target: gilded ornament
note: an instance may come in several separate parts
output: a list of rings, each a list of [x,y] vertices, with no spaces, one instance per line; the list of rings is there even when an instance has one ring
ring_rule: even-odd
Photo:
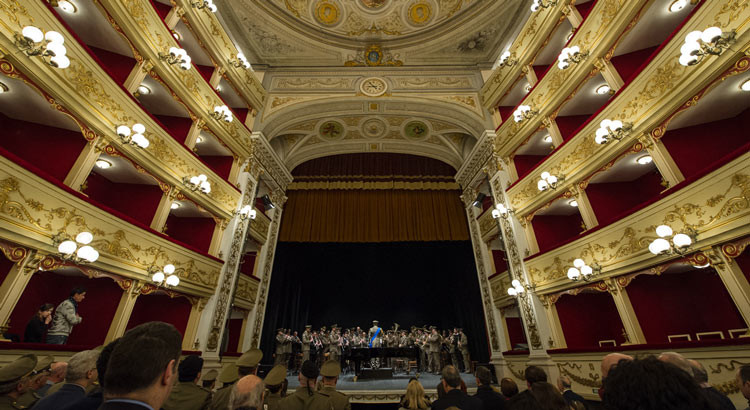
[[[318,22],[328,26],[334,25],[339,22],[340,18],[340,11],[338,6],[336,3],[325,0],[320,0],[317,4],[315,10],[315,16]]]
[[[409,20],[412,24],[417,25],[423,25],[427,23],[430,19],[432,14],[432,10],[429,4],[425,2],[419,2],[410,6],[408,13]]]

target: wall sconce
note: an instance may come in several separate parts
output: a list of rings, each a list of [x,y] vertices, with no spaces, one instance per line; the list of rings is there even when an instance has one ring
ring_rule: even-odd
[[[577,281],[582,280],[586,282],[590,281],[592,276],[597,275],[601,272],[601,268],[598,264],[594,263],[590,266],[585,263],[582,259],[578,258],[573,261],[574,267],[569,268],[567,274],[568,278],[573,281]]]
[[[511,59],[512,55],[510,51],[505,51],[505,52],[501,54],[501,55],[493,67],[493,70],[499,67],[503,67],[507,66],[508,67],[516,65],[518,63],[518,59],[512,58]]]
[[[736,34],[734,30],[725,33],[718,27],[710,27],[703,31],[694,31],[687,34],[685,41],[681,49],[681,55],[679,59],[680,64],[684,66],[690,66],[698,64],[707,55],[719,55],[733,43],[734,43]]]
[[[257,213],[257,211],[253,209],[251,205],[245,205],[239,210],[235,212],[235,215],[239,217],[242,220],[247,220],[248,218],[252,220],[256,219]]]
[[[123,144],[128,144],[144,149],[146,149],[150,144],[149,140],[144,136],[146,130],[145,126],[139,123],[137,123],[132,126],[132,133],[130,128],[124,125],[121,125],[116,128],[116,133],[120,138]]]
[[[619,141],[626,137],[628,133],[632,130],[632,124],[628,123],[623,123],[622,121],[605,119],[600,124],[600,128],[596,130],[595,142],[600,145],[606,144],[614,140]]]
[[[190,177],[184,177],[183,182],[187,188],[193,191],[199,191],[208,194],[211,192],[210,182],[207,181],[207,176],[203,174],[199,174],[201,175]]]
[[[175,273],[176,270],[174,265],[170,264],[166,264],[161,270],[154,266],[148,267],[148,272],[151,276],[152,281],[159,287],[163,286],[168,287],[175,287],[179,285],[180,281],[179,277]]]
[[[545,191],[549,189],[555,190],[560,182],[564,180],[564,175],[557,176],[553,175],[548,172],[544,172],[540,175],[540,179],[537,184],[539,191]]]
[[[202,9],[207,9],[214,13],[218,12],[217,11],[217,7],[214,5],[213,0],[203,0],[201,1],[195,1],[191,2],[191,6],[199,10]]]
[[[66,68],[70,65],[70,61],[66,55],[67,51],[64,45],[64,37],[59,33],[55,31],[49,31],[45,33],[40,29],[34,26],[24,26],[20,35],[17,32],[14,36],[16,46],[29,57],[36,56],[41,56],[44,61],[53,67],[62,69]]]
[[[512,284],[511,282],[512,288],[511,286],[507,291],[510,296],[517,296],[525,292],[525,288],[522,286],[521,282],[517,279],[513,279]]]
[[[220,106],[216,106],[211,114],[212,118],[223,121],[230,124],[233,120],[233,116],[231,111],[225,104]]]
[[[495,210],[494,208],[492,212],[492,216],[495,220],[502,216],[503,218],[507,218],[508,216],[513,214],[513,211],[507,208],[504,204],[500,203],[499,203],[495,205]]]
[[[163,53],[159,53],[159,57],[169,64],[172,65],[178,64],[181,69],[186,70],[190,69],[191,65],[191,58],[184,49],[179,48],[175,47],[170,47],[168,54]]]
[[[541,8],[548,8],[556,5],[558,1],[554,0],[550,0],[548,1],[542,0],[533,0],[531,7],[531,11],[534,12],[538,11]]]
[[[650,243],[648,247],[649,251],[655,255],[666,254],[664,255],[675,254],[682,255],[686,253],[692,244],[696,240],[697,232],[691,227],[686,228],[686,233],[680,233],[673,235],[673,230],[667,225],[661,225],[656,228],[656,232],[659,237]]]
[[[243,67],[252,70],[252,66],[246,58],[243,53],[238,53],[236,59],[233,59],[228,62],[233,66],[238,68]]]
[[[519,105],[517,109],[513,112],[514,120],[517,124],[527,119],[529,119],[536,115],[539,112],[532,110],[530,106],[526,105]]]
[[[59,233],[52,237],[52,242],[57,248],[60,257],[65,260],[69,260],[78,263],[94,263],[99,257],[99,253],[93,247],[89,245],[93,239],[93,235],[89,232],[85,231],[79,233],[74,240],[70,239],[65,233]]]
[[[573,46],[568,48],[564,48],[561,53],[558,57],[558,68],[562,70],[567,69],[572,62],[577,64],[584,60],[588,56],[588,52],[582,54],[579,46]]]

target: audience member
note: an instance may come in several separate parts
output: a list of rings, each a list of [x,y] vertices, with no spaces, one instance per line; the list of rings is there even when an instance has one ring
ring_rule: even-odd
[[[29,343],[44,343],[44,337],[48,327],[52,319],[52,314],[54,307],[54,305],[47,303],[43,304],[29,321],[25,329],[24,338],[24,342]]]
[[[46,385],[50,367],[54,359],[51,355],[43,357],[38,357],[37,365],[35,366],[34,370],[30,376],[29,388],[17,401],[17,406],[21,408],[32,408],[42,397],[37,392],[42,386]]]
[[[229,399],[232,389],[233,384],[236,383],[239,378],[238,368],[235,364],[231,363],[223,368],[218,377],[218,381],[222,383],[222,387],[215,392],[213,396],[212,402],[209,408],[211,410],[224,410],[228,407]]]
[[[35,355],[31,354],[26,354],[0,368],[0,409],[15,409],[17,400],[29,389],[29,377],[34,370],[37,364],[37,359]]]
[[[286,396],[283,390],[285,380],[286,382],[287,368],[283,365],[275,365],[268,373],[263,381],[268,391],[264,398],[263,404],[266,410],[279,410],[279,401]]]
[[[740,367],[737,372],[736,379],[737,386],[745,399],[748,401],[749,406],[744,410],[750,410],[750,364],[747,364]]]
[[[437,385],[436,390],[436,391],[438,399],[441,399],[445,397],[446,393],[446,391],[444,385],[441,380],[441,382]]]
[[[52,344],[66,344],[68,338],[72,330],[73,326],[80,324],[82,320],[81,316],[77,313],[79,304],[83,301],[86,295],[86,290],[81,287],[76,287],[71,290],[69,298],[60,303],[55,310],[54,318],[47,334],[47,343]]]
[[[613,368],[619,363],[624,360],[626,361],[633,360],[634,357],[620,353],[611,353],[603,357],[601,364],[601,370],[602,384],[606,378],[609,371]],[[598,392],[599,396],[603,401],[604,390],[603,383]]]
[[[230,404],[228,408],[231,410],[261,410],[263,406],[264,388],[264,384],[262,380],[255,375],[248,375],[241,378],[232,388],[230,396]]]
[[[616,367],[611,367],[604,381],[604,404],[610,410],[706,410],[715,409],[707,400],[691,376],[681,369],[669,363],[661,361],[652,356],[641,359],[619,361]]]
[[[65,379],[65,384],[57,391],[48,395],[40,400],[34,407],[35,410],[58,410],[72,404],[85,396],[87,390],[97,379],[98,375],[96,365],[100,352],[96,350],[85,350],[72,356],[68,363]]]
[[[484,409],[488,410],[493,409],[501,410],[506,408],[506,399],[491,386],[492,378],[492,373],[486,366],[477,366],[475,374],[477,385],[477,392],[474,396],[482,401]]]
[[[516,383],[513,379],[509,378],[503,378],[500,383],[500,389],[502,394],[505,398],[507,400],[511,399],[513,396],[517,395],[519,391],[518,387]]]
[[[322,379],[322,389],[320,390],[321,394],[328,397],[333,406],[334,410],[351,410],[351,405],[348,396],[336,390],[336,385],[338,381],[338,377],[341,372],[340,362],[337,360],[328,360],[323,365],[320,372]]]
[[[425,393],[424,389],[420,382],[413,377],[407,386],[406,393],[401,402],[399,408],[409,410],[422,410],[430,408],[431,404]]]
[[[43,397],[47,395],[50,388],[54,385],[63,382],[65,378],[65,374],[67,370],[67,362],[53,362],[50,367],[50,372],[44,385],[36,391],[39,397]]]
[[[161,410],[202,410],[207,409],[211,402],[211,391],[198,385],[201,376],[203,364],[203,359],[197,355],[189,355],[182,360],[178,366],[178,383],[173,387],[171,392],[167,399],[163,405]]]
[[[482,401],[476,397],[468,396],[465,392],[461,390],[461,379],[460,374],[454,366],[448,365],[443,368],[442,373],[442,384],[445,390],[445,396],[435,401],[432,405],[433,410],[445,410],[453,406],[457,407],[462,410],[482,410]]]
[[[558,379],[558,388],[566,402],[571,405],[575,402],[579,402],[584,405],[584,409],[586,402],[584,398],[578,394],[572,391],[572,384],[571,379],[567,376],[560,376]]]
[[[300,386],[296,389],[294,393],[279,401],[279,408],[286,410],[331,410],[333,406],[329,398],[321,394],[315,390],[316,383],[320,372],[314,362],[309,360],[302,363],[298,378]]]
[[[570,410],[571,406],[566,401],[562,395],[555,386],[547,382],[538,381],[533,383],[530,388],[533,396],[535,398],[538,408],[542,410]]]
[[[182,336],[173,325],[161,322],[147,322],[126,332],[112,352],[107,368],[104,380],[104,402],[99,410],[132,410],[159,409],[167,398],[177,378],[176,368],[181,352]]]
[[[535,366],[528,366],[525,370],[524,375],[527,385],[527,389],[511,398],[508,402],[508,408],[513,409],[531,409],[540,408],[533,394],[531,389],[534,383],[543,382],[547,382],[547,375],[542,368]]]
[[[84,397],[66,407],[60,410],[95,410],[99,408],[103,402],[103,392],[102,390],[104,386],[107,367],[110,357],[114,349],[118,344],[120,339],[118,338],[108,344],[102,349],[96,362],[96,366],[99,382],[99,387],[95,389]]]
[[[218,378],[218,372],[213,369],[205,373],[201,381],[202,386],[210,391],[213,391],[215,387],[217,376]]]
[[[708,375],[702,364],[695,360],[686,360],[692,368],[694,381],[696,381],[709,402],[713,403],[717,406],[719,410],[736,410],[736,409],[731,400],[708,383]]]
[[[237,375],[232,384],[240,378],[249,375],[257,375],[259,362],[262,360],[263,354],[261,350],[257,349],[250,349],[238,358],[235,367]],[[229,404],[230,395],[232,390],[229,388],[218,390],[213,398],[210,409],[215,410],[225,410]]]
[[[685,357],[678,353],[674,352],[662,352],[657,358],[661,361],[671,364],[679,368],[687,373],[690,377],[694,376],[693,372],[693,368],[690,364]]]

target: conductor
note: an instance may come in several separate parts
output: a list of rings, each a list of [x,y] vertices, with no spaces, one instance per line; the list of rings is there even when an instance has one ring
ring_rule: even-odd
[[[369,329],[368,336],[369,342],[368,340],[368,345],[370,348],[375,347],[382,347],[382,339],[383,335],[382,329],[378,325],[379,322],[377,320],[373,320],[373,326]]]

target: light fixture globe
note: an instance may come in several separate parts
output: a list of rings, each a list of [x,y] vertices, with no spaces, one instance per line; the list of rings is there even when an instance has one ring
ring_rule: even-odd
[[[131,135],[131,129],[125,125],[121,125],[116,128],[116,132],[118,136],[123,137],[127,137]]]
[[[550,179],[551,174],[550,173],[545,171],[546,172],[542,172],[540,176],[542,178],[540,179],[547,180],[549,177]]]
[[[662,238],[667,237],[672,235],[673,233],[672,229],[667,225],[659,225],[661,226],[657,226],[656,231],[657,235]]]
[[[35,43],[41,42],[44,38],[44,34],[39,28],[32,26],[25,26],[22,30],[22,36],[27,39]]]
[[[574,267],[579,268],[579,269],[585,266],[585,262],[582,259],[578,258],[573,261],[573,263]]]
[[[516,290],[513,288],[509,288],[507,291],[510,296],[516,296],[517,294]]]
[[[164,266],[163,271],[165,274],[169,275],[174,274],[175,270],[175,266],[172,264],[168,264]]]
[[[93,235],[89,232],[83,231],[85,232],[81,232],[76,236],[75,240],[79,243],[84,245],[88,245],[93,239]]]
[[[515,288],[516,288],[522,285],[518,279],[514,279],[513,281],[512,279],[511,285]]]
[[[77,244],[74,241],[70,240],[65,240],[59,244],[57,249],[61,254],[66,255],[71,255],[75,252],[77,248]]]
[[[174,287],[179,285],[180,281],[179,277],[176,275],[171,275],[166,278],[166,285],[169,286]]]
[[[718,27],[713,26],[708,28],[702,32],[701,39],[704,43],[712,43],[718,40],[723,34],[722,30]]]
[[[668,241],[662,238],[658,238],[651,243],[648,248],[651,253],[655,255],[658,255],[668,250],[669,250],[670,246]]]
[[[577,268],[573,267],[572,267],[568,269],[567,276],[570,280],[576,280],[579,278],[581,273],[580,272]]]
[[[592,267],[588,265],[585,265],[580,268],[580,269],[583,276],[586,277],[591,276],[593,273],[593,269]]]
[[[91,263],[96,261],[99,257],[99,253],[92,247],[87,245],[78,249],[76,253],[78,257]]]
[[[692,244],[692,240],[688,235],[681,233],[674,235],[675,236],[671,239],[676,247],[680,248],[684,248],[691,245]]]
[[[152,281],[156,283],[160,283],[164,282],[165,278],[165,276],[163,272],[159,271],[152,275]]]
[[[44,36],[45,40],[53,44],[60,45],[64,44],[64,38],[59,32],[53,31],[47,31]]]

